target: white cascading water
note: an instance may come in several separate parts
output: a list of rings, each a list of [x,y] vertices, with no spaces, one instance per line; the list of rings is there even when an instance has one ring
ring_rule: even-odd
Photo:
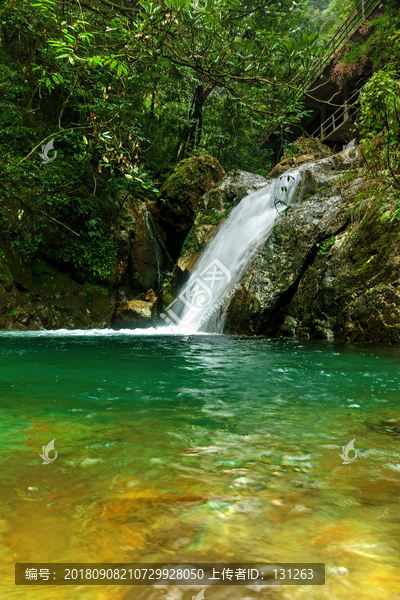
[[[176,297],[161,316],[168,325],[169,332],[187,335],[200,331],[205,332],[222,333],[224,325],[224,313],[240,282],[246,268],[252,258],[267,238],[280,214],[288,205],[293,205],[298,197],[299,184],[302,180],[302,167],[285,172],[283,176],[269,182],[260,189],[243,198],[231,212],[229,217],[218,229],[216,234],[197,263],[194,271]]]

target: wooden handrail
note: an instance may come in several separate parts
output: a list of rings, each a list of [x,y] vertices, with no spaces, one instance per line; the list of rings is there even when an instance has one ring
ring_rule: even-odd
[[[382,0],[361,0],[358,4],[353,12],[337,30],[331,38],[325,45],[325,53],[323,57],[315,60],[314,66],[310,69],[307,80],[307,89],[310,89],[310,85],[316,81],[316,80],[325,69],[327,65],[331,62],[337,50],[341,48],[344,42],[353,35],[355,31],[364,20],[369,17],[372,12],[378,7]],[[267,140],[273,129],[267,127],[261,136],[260,141],[262,145]],[[344,107],[341,107],[337,110],[341,110]]]
[[[355,90],[347,102],[346,102],[341,106],[331,115],[313,132],[311,137],[316,137],[322,140],[328,138],[327,132],[332,133],[341,125],[349,119],[349,110],[359,103],[359,96],[364,86],[360,89]],[[358,113],[359,108],[357,108]]]
[[[361,0],[353,12],[338,29],[329,41],[325,45],[325,55],[320,59],[316,60],[315,64],[310,71],[308,79],[308,84],[314,82],[323,71],[325,68],[327,63],[330,63],[335,53],[353,34],[358,27],[374,10],[380,4],[381,0]]]

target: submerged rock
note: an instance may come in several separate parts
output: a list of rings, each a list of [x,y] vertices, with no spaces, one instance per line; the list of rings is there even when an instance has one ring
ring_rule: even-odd
[[[391,419],[381,419],[378,423],[374,423],[366,422],[365,424],[372,430],[380,434],[395,436],[400,436],[400,419],[393,418]]]

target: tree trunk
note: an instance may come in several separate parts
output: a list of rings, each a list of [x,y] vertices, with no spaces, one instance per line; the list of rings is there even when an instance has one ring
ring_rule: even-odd
[[[190,151],[200,144],[202,134],[203,118],[203,107],[209,95],[216,85],[213,84],[206,90],[202,83],[197,86],[194,94],[189,115],[189,124],[185,127],[180,140],[179,139],[177,150],[177,157],[178,159],[182,152],[182,158]]]

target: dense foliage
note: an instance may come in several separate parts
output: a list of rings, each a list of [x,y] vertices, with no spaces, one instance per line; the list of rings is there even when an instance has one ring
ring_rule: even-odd
[[[400,185],[400,81],[396,72],[389,67],[374,74],[363,90],[361,97],[361,107],[359,123],[360,129],[363,136],[361,142],[378,140],[383,149],[377,158],[373,144],[365,151],[368,163],[375,173],[379,172],[380,177],[387,181],[389,185],[399,189]]]
[[[336,54],[332,71],[332,77],[340,87],[352,77],[361,75],[366,65],[371,64],[374,71],[390,68],[398,69],[400,65],[400,17],[399,10],[389,2],[385,11],[364,20],[359,28],[357,41],[348,41]]]
[[[238,0],[221,1],[209,0],[202,6],[182,0],[161,3],[135,2],[123,6],[103,0],[93,3],[71,2],[68,7],[62,2],[51,0],[30,1],[21,0],[8,4],[3,10],[2,44],[3,58],[1,66],[2,110],[1,128],[8,138],[9,146],[25,156],[32,150],[31,144],[56,135],[65,151],[72,146],[82,162],[96,163],[113,175],[118,171],[133,175],[133,183],[147,181],[137,170],[140,164],[157,177],[190,152],[205,147],[228,167],[239,166],[262,170],[268,158],[258,151],[257,137],[269,119],[279,117],[288,122],[298,119],[300,105],[291,99],[290,88],[301,87],[303,73],[311,59],[314,37],[300,31],[302,13],[299,7],[294,11],[290,0],[260,4],[252,0],[245,9]]]
[[[226,169],[237,167],[265,174],[271,166],[269,152],[260,148],[259,136],[268,123],[277,118],[286,128],[301,118],[301,105],[292,91],[302,85],[302,76],[313,57],[314,35],[307,35],[302,24],[302,3],[294,5],[291,0],[249,1],[245,7],[239,0],[164,0],[160,2],[136,1],[115,3],[108,0],[81,1],[45,0],[11,0],[0,9],[0,87],[1,175],[0,192],[18,203],[20,220],[17,229],[3,220],[3,232],[27,259],[35,255],[41,243],[42,229],[51,224],[54,238],[62,240],[61,255],[68,254],[76,265],[104,277],[115,255],[111,232],[118,227],[118,219],[108,219],[110,205],[121,209],[128,196],[139,197],[156,193],[161,181],[178,161],[193,154],[206,152],[218,158]]]
[[[47,223],[51,223],[54,237],[62,240],[61,255],[67,250],[75,265],[103,277],[115,255],[111,232],[118,227],[118,217],[110,217],[110,207],[119,212],[128,196],[139,198],[156,194],[163,178],[180,159],[205,152],[217,158],[225,169],[239,168],[266,175],[271,166],[271,152],[261,148],[260,135],[271,126],[285,135],[304,116],[300,92],[305,84],[310,65],[322,48],[324,38],[317,39],[318,30],[329,31],[355,6],[353,0],[344,3],[337,0],[246,0],[162,0],[154,3],[148,0],[69,0],[8,0],[0,10],[0,166],[0,193],[18,202],[20,218],[19,229],[3,227],[10,241],[28,258],[35,255]],[[375,33],[368,49],[380,56],[385,42]],[[372,25],[380,32],[388,26],[383,17]],[[392,23],[390,31],[396,42],[396,23]],[[348,61],[353,59],[354,48],[347,48]]]

